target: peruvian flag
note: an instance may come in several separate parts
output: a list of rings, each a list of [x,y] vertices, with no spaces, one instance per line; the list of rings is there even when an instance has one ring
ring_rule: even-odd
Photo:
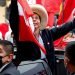
[[[71,14],[75,7],[75,0],[65,0],[64,7],[61,13],[60,14],[58,21],[58,25],[62,24],[63,23],[67,22],[67,21],[70,17]]]
[[[53,25],[55,21],[54,17],[56,13],[58,13],[60,9],[60,6],[62,2],[62,0],[41,0],[43,4],[43,5],[46,9],[48,13],[48,19],[49,17],[48,21],[48,25],[50,28],[54,26]],[[51,21],[50,22],[50,20],[51,20]]]
[[[62,8],[58,19],[58,25],[62,25],[62,24],[72,20],[73,19],[73,15],[75,6],[75,0],[65,0],[63,10]],[[64,48],[67,44],[67,43],[63,41],[64,36],[59,39],[55,41],[54,40],[54,45],[55,47]]]
[[[1,23],[0,26],[0,31],[2,34],[2,38],[5,39],[5,35],[9,30],[9,25],[6,23]]]
[[[18,0],[17,4],[18,4],[19,18],[19,41],[30,41],[36,43],[41,49],[44,53],[45,55],[46,53],[46,51],[44,47],[38,42],[34,36],[32,29],[33,30],[34,29],[33,26],[31,26],[29,21],[32,20],[31,17],[33,15],[32,11],[29,6],[27,2],[25,1],[27,0]],[[32,23],[32,25],[33,25],[33,24]]]

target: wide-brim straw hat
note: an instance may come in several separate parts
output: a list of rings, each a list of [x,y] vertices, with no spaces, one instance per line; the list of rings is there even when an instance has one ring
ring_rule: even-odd
[[[37,13],[40,17],[41,19],[41,24],[40,28],[41,30],[46,28],[48,21],[48,15],[46,10],[42,5],[36,4],[32,4],[34,5],[30,5],[31,8],[33,12]]]

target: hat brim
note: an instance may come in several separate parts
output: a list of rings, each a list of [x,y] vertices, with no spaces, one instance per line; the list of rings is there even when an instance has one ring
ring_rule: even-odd
[[[48,19],[48,15],[46,10],[43,6],[38,4],[33,4],[35,5],[30,5],[31,8],[33,12],[37,13],[41,18],[41,24],[40,29],[42,29],[40,30],[45,29],[46,25],[47,27]]]

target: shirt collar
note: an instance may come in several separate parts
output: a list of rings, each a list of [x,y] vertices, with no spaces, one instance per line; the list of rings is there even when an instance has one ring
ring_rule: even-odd
[[[8,63],[4,65],[0,68],[0,73],[7,65],[11,62]]]

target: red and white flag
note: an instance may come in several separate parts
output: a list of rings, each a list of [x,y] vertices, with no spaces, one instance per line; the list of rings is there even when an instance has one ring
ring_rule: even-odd
[[[35,29],[33,28],[31,28],[29,20],[30,18],[33,14],[32,10],[31,9],[26,1],[27,0],[18,0],[17,4],[18,4],[19,18],[19,41],[30,41],[35,43],[40,47],[38,48],[42,48],[41,49],[46,55],[46,50],[45,49],[36,39],[33,34],[33,33],[32,29]]]
[[[67,21],[70,17],[71,14],[75,7],[75,0],[65,0],[64,6],[62,11],[59,16],[58,23],[58,25],[61,25],[63,23],[67,22]]]

